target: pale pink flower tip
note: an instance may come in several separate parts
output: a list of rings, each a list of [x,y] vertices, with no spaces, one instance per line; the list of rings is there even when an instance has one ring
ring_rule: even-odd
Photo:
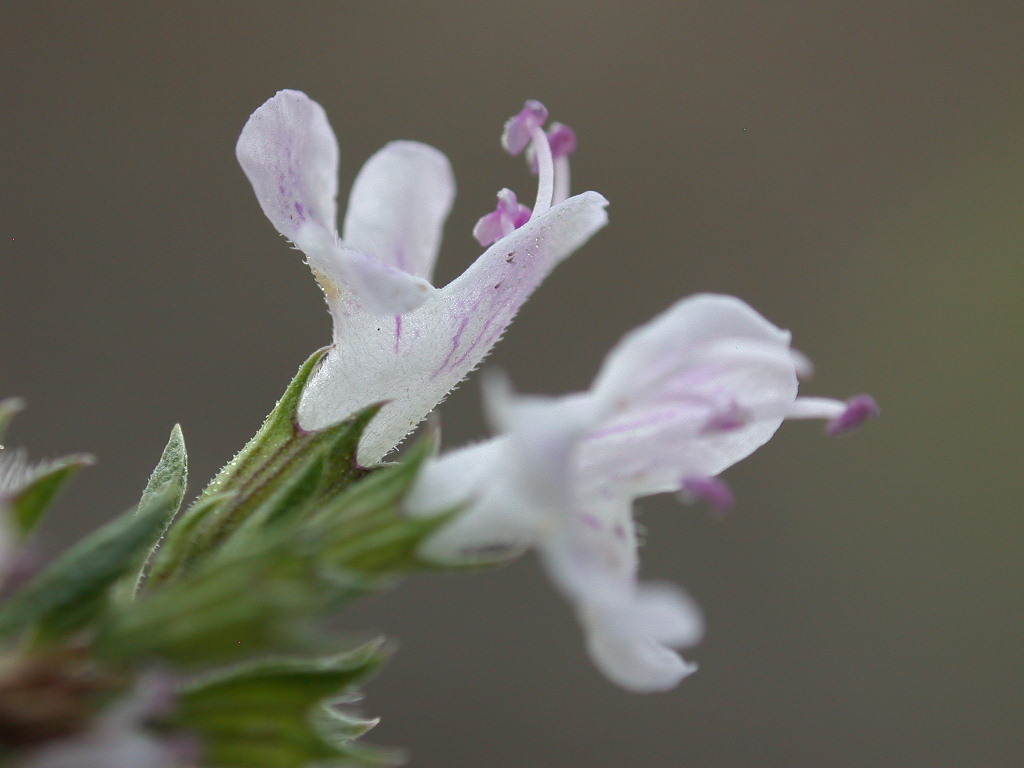
[[[828,434],[835,436],[849,433],[859,428],[867,419],[876,417],[880,415],[880,410],[876,402],[870,395],[863,394],[849,398],[846,403],[846,409],[837,417],[828,423],[827,430]]]

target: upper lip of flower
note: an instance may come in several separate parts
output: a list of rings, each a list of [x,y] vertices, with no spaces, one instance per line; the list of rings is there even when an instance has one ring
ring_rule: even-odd
[[[556,188],[568,185],[564,140],[556,159],[539,124],[525,126],[531,141],[545,145],[538,150],[539,188],[538,201],[529,217],[515,216],[512,227],[499,224],[494,242],[462,275],[440,290],[429,284],[443,226],[454,196],[454,183],[447,159],[436,149],[414,142],[392,142],[372,157],[356,177],[340,240],[335,232],[338,152],[335,138],[322,107],[299,91],[281,91],[253,114],[238,140],[237,154],[264,211],[275,227],[302,251],[324,289],[334,321],[334,346],[307,386],[299,410],[300,425],[307,429],[323,428],[374,402],[389,401],[365,432],[358,455],[363,463],[375,462],[395,446],[490,351],[529,294],[553,268],[606,223],[606,200],[594,191],[556,201]]]

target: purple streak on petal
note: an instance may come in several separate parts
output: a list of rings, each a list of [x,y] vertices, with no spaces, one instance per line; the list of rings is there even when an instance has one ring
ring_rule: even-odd
[[[394,350],[397,355],[399,350],[402,328],[402,315],[395,315],[395,337]]]
[[[464,314],[451,340],[451,347],[444,361],[431,374],[430,378],[433,379],[449,366],[452,357],[458,349],[461,338],[469,323],[471,314],[475,310],[475,306],[471,311]]]
[[[835,436],[849,433],[860,427],[867,419],[876,417],[880,414],[880,410],[876,402],[871,396],[865,394],[852,397],[847,400],[846,410],[839,416],[831,421],[827,427],[828,434]]]
[[[715,411],[701,430],[703,434],[734,431],[749,423],[751,415],[734,400],[725,407]]]
[[[714,477],[693,477],[684,479],[681,489],[696,499],[704,500],[710,502],[719,515],[727,513],[734,505],[735,501],[732,491],[724,481]]]
[[[502,316],[503,311],[512,301],[515,292],[505,289],[502,296],[502,302],[492,307],[492,312],[471,343],[464,349],[462,354],[451,365],[452,369],[462,365],[478,346],[483,342],[487,349],[494,344],[504,331],[507,324],[497,323],[498,318]],[[504,283],[500,283],[495,287],[500,291],[499,285],[504,287]]]
[[[578,518],[590,528],[597,531],[603,530],[603,526],[599,518],[591,513],[585,513],[587,512],[579,514]]]
[[[657,426],[680,419],[684,412],[684,409],[665,408],[653,413],[649,413],[643,417],[624,422],[620,421],[609,426],[592,432],[587,436],[587,440],[600,439],[614,435],[632,432],[642,429]]]

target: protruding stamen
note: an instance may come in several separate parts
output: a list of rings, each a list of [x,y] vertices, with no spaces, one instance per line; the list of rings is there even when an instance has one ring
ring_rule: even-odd
[[[538,179],[538,191],[536,201],[532,212],[534,216],[543,214],[551,207],[554,196],[554,162],[548,136],[542,127],[548,116],[548,111],[540,101],[528,100],[521,111],[506,122],[502,138],[503,147],[512,155],[517,155],[530,147],[536,160]],[[560,141],[564,141],[568,138],[560,134]]]
[[[481,246],[487,247],[525,224],[531,218],[531,212],[529,208],[519,203],[514,192],[506,188],[497,193],[498,202],[495,210],[479,219],[473,230],[473,234]]]
[[[860,427],[867,419],[876,417],[880,414],[880,410],[874,399],[870,395],[863,394],[852,397],[847,400],[845,410],[837,417],[830,421],[827,427],[828,435],[840,435],[849,433]]]
[[[549,116],[546,108],[541,102],[534,100],[528,100],[521,111],[506,122],[502,138],[502,146],[513,156],[518,155],[526,149],[530,142],[534,139],[533,132],[540,129]]]
[[[540,215],[546,212],[552,205],[554,196],[554,164],[551,149],[547,135],[540,127],[532,127],[531,134],[533,139],[532,146],[536,155],[538,170],[538,192],[533,211],[534,216]]]
[[[682,487],[683,494],[691,500],[703,500],[711,503],[717,514],[723,515],[731,510],[735,502],[734,496],[728,485],[717,477],[691,477],[683,480]]]
[[[556,163],[572,154],[575,150],[577,141],[575,132],[569,127],[561,123],[554,122],[546,133],[553,159]],[[526,158],[532,173],[536,174],[538,170],[537,160],[535,151],[532,144],[526,148]]]

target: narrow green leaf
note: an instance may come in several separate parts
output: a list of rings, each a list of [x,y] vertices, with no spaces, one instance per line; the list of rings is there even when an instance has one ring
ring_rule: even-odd
[[[327,566],[373,578],[397,575],[425,567],[416,554],[421,541],[450,520],[451,514],[442,514],[423,519],[408,517],[402,509],[402,503],[415,480],[422,463],[435,449],[429,440],[423,440],[412,448],[402,462],[381,467],[349,488],[321,509],[308,523],[309,535],[321,544],[319,557]]]
[[[313,500],[320,489],[325,472],[325,457],[323,451],[316,451],[309,456],[305,469],[297,473],[291,481],[283,486],[263,504],[255,508],[245,521],[241,527],[251,535],[260,536],[264,526],[278,524],[301,516]]]
[[[185,493],[187,481],[187,454],[181,426],[177,424],[171,430],[169,439],[156,466],[150,476],[139,503],[139,509],[146,507],[151,499],[159,495],[170,494],[175,511],[179,508]]]
[[[342,759],[355,760],[363,764],[388,764],[386,754],[367,749],[350,749],[350,742],[376,723],[342,714],[335,706],[387,658],[382,642],[375,641],[347,653],[319,659],[293,658],[270,659],[239,667],[195,683],[181,694],[176,717],[179,725],[198,735],[205,747],[205,759],[211,764],[227,768],[302,768],[312,763],[329,765]]]
[[[31,477],[22,488],[7,501],[11,519],[21,536],[27,536],[37,525],[63,485],[69,479],[81,468],[93,463],[93,457],[82,454],[70,456],[44,464],[30,471]]]
[[[247,547],[227,547],[170,581],[161,582],[155,572],[141,598],[126,609],[109,612],[98,641],[105,656],[126,659],[142,656],[158,656],[175,664],[196,667],[248,658],[260,653],[319,650],[323,635],[312,627],[314,621],[324,616],[333,606],[366,589],[359,584],[324,578],[321,565],[305,542],[296,540],[292,527],[271,526],[263,536],[249,538]]]
[[[322,432],[329,442],[327,472],[325,476],[325,484],[330,490],[329,496],[335,495],[346,487],[351,480],[363,476],[368,470],[359,466],[356,460],[358,445],[365,430],[385,403],[378,403],[365,408],[347,420]]]
[[[150,558],[151,565],[148,572],[145,586],[149,588],[170,580],[192,556],[193,543],[197,537],[196,531],[209,524],[208,519],[222,514],[233,498],[232,492],[218,495],[210,495],[192,505],[186,514],[179,516],[166,531],[157,548]]]
[[[153,545],[173,513],[175,498],[172,491],[150,498],[146,505],[135,513],[127,513],[109,523],[74,546],[0,607],[0,637],[36,625],[46,637],[60,636],[93,619],[106,606],[108,587],[120,577],[138,566],[143,556]]]
[[[139,509],[144,508],[150,499],[163,494],[171,494],[173,510],[161,535],[154,545],[136,577],[133,593],[140,589],[159,544],[159,539],[166,533],[179,509],[184,498],[187,485],[187,453],[180,424],[176,424],[172,429],[167,443],[156,466],[152,472],[139,502]]]
[[[294,438],[296,434],[296,413],[304,386],[327,351],[326,347],[317,351],[305,361],[257,433],[229,463],[225,466],[204,491],[200,498],[213,493],[219,494],[237,488],[251,478],[281,446]]]
[[[163,550],[156,555],[153,570],[164,578],[173,572],[176,578],[213,553],[238,533],[250,518],[266,520],[269,504],[277,509],[271,517],[299,517],[307,510],[320,506],[349,486],[368,474],[369,470],[359,467],[355,458],[356,446],[366,426],[379,410],[380,405],[374,405],[325,430],[306,432],[294,425],[294,412],[289,418],[287,435],[280,418],[272,428],[265,426],[244,452],[248,458],[238,458],[235,473],[211,484],[192,508],[185,512],[170,536],[180,541],[187,526],[188,546]],[[215,487],[231,493],[231,500],[214,515],[207,515],[200,525],[186,526]],[[298,400],[292,395],[282,399],[275,413],[285,404],[294,407]],[[261,434],[269,435],[259,450],[255,443]],[[248,527],[241,537],[247,539],[254,528]],[[302,372],[295,380],[300,383],[304,381]],[[178,562],[168,563],[170,557],[178,558]]]

